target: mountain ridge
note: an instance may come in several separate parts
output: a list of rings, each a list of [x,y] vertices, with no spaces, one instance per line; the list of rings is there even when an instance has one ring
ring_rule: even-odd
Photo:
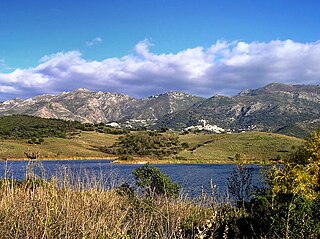
[[[134,125],[139,127],[162,128],[169,128],[181,130],[202,124],[211,125],[215,128],[221,128],[229,132],[254,129],[258,130],[297,135],[301,135],[314,128],[320,127],[318,116],[320,115],[320,85],[292,85],[277,83],[272,83],[256,89],[245,89],[235,96],[214,95],[208,99],[177,91],[171,91],[139,99],[120,93],[93,91],[82,88],[56,95],[46,94],[23,100],[18,98],[5,101],[0,104],[0,115],[24,114],[47,118],[56,118],[68,120],[74,120],[86,123],[101,123],[117,122],[126,126]]]
[[[289,85],[273,83],[254,90],[246,90],[239,93],[238,95],[230,97],[226,96],[214,96],[195,105],[186,110],[169,115],[167,115],[158,122],[158,126],[166,126],[174,128],[181,128],[188,127],[196,122],[200,120],[205,120],[210,124],[217,125],[224,128],[239,129],[247,129],[251,127],[261,131],[282,132],[285,128],[288,134],[290,134],[290,128],[299,128],[303,133],[295,134],[300,137],[308,131],[320,126],[318,119],[320,112],[320,87],[315,85]]]
[[[205,98],[194,96],[183,92],[171,91],[161,94],[147,97],[140,99],[131,97],[127,95],[118,93],[96,91],[92,91],[82,88],[80,88],[73,91],[65,92],[55,95],[46,94],[33,97],[25,100],[17,98],[8,100],[0,103],[0,115],[23,114],[47,118],[58,118],[68,120],[75,120],[87,123],[107,123],[107,122],[133,119],[144,120],[149,119],[156,120],[166,114],[174,112],[180,109],[185,109],[197,102]]]

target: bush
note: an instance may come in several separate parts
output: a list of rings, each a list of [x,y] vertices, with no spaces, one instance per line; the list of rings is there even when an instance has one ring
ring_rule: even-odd
[[[158,168],[154,167],[149,164],[140,167],[134,170],[133,172],[137,185],[142,188],[147,195],[147,196],[151,197],[155,195],[157,196],[162,195],[164,195],[170,197],[177,197],[179,193],[181,188],[179,184],[175,183],[173,183],[169,177],[165,174],[161,172]]]
[[[242,203],[246,202],[250,200],[253,193],[252,177],[253,169],[254,168],[248,167],[240,163],[237,163],[237,168],[232,170],[231,176],[227,179],[228,181],[228,190],[231,195],[236,202],[240,202]]]
[[[185,149],[189,147],[189,144],[185,142],[184,141],[181,145],[183,149],[184,148]]]
[[[270,175],[271,177],[271,185],[273,193],[277,195],[283,193],[288,194],[299,195],[303,195],[310,199],[314,199],[318,197],[320,193],[320,133],[317,131],[315,131],[307,138],[304,145],[297,149],[297,151],[291,155],[282,168],[274,168]]]
[[[129,161],[127,160],[131,160],[134,158],[132,156],[125,154],[124,155],[120,155],[117,159],[120,160]]]
[[[320,218],[319,214],[320,206],[319,202],[320,196],[320,182],[319,178],[320,170],[320,133],[316,130],[306,139],[305,144],[297,149],[281,167],[277,166],[273,167],[269,172],[269,190],[267,189],[252,199],[246,206],[246,213],[236,221],[236,228],[241,235],[252,236],[259,238],[319,238],[320,232]]]
[[[29,142],[27,143],[32,144],[42,144],[44,141],[44,139],[40,137],[40,138],[33,137],[27,141]]]

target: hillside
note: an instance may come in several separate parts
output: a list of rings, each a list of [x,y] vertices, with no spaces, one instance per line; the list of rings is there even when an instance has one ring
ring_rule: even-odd
[[[217,163],[226,162],[233,163],[237,162],[237,153],[243,161],[254,163],[254,162],[259,163],[282,160],[288,156],[292,152],[300,145],[302,144],[303,140],[288,136],[278,134],[261,132],[245,132],[247,133],[227,134],[192,134],[192,133],[180,136],[180,141],[188,143],[189,147],[180,153],[179,158],[194,162],[208,162]]]
[[[154,132],[150,131],[130,132],[119,129],[111,128],[101,124],[96,125],[53,119],[45,119],[29,116],[8,116],[4,117],[0,117],[0,158],[5,159],[23,158],[25,151],[29,149],[39,151],[41,159],[52,158],[52,159],[65,158],[114,158],[118,156],[103,150],[115,145],[118,147],[125,143],[124,148],[129,155],[135,158],[134,162],[153,158],[154,162],[158,163],[177,162],[195,163],[200,162],[210,163],[235,162],[235,154],[240,154],[241,157],[249,162],[267,162],[271,160],[278,160],[284,157],[296,147],[301,144],[302,140],[292,137],[276,134],[260,132],[249,132],[233,134],[176,133],[172,132]],[[146,146],[152,143],[155,145],[154,151]],[[42,139],[42,141],[35,141],[31,138]],[[161,155],[161,160],[157,159],[156,155]],[[137,151],[139,148],[148,154]]]
[[[157,127],[165,127],[181,129],[198,124],[200,120],[205,120],[210,124],[234,131],[249,130],[254,129],[260,131],[274,132],[286,134],[294,136],[303,137],[312,130],[320,127],[319,115],[320,113],[320,86],[288,85],[274,83],[255,90],[246,90],[233,97],[219,96],[214,96],[204,101],[200,102],[185,110],[167,115],[158,121]]]
[[[103,153],[97,149],[102,145],[112,145],[115,141],[118,136],[116,135],[107,134],[95,132],[82,131],[81,133],[75,136],[67,138],[62,138],[52,137],[46,138],[44,142],[40,144],[29,144],[26,140],[20,139],[12,140],[0,140],[0,159],[20,159],[24,158],[24,152],[29,149],[33,151],[38,151],[40,154],[40,159],[77,159],[82,158],[87,159],[94,158],[99,159],[106,158],[110,158],[110,155]]]
[[[43,95],[24,100],[20,99],[13,99],[0,103],[0,115],[10,115],[19,114],[30,115],[45,118],[54,118],[68,120],[79,121],[85,123],[95,123],[117,121],[127,122],[127,120],[146,121],[153,121],[167,114],[186,109],[199,101],[203,100],[203,98],[194,96],[184,93],[171,91],[166,93],[141,99],[132,98],[127,95],[107,92],[94,92],[84,89],[78,89],[71,92],[64,92],[58,95]]]
[[[121,127],[132,128],[147,128],[151,129],[170,128],[174,130],[183,130],[190,127],[199,130],[204,130],[217,133],[222,132],[237,132],[254,130],[284,134],[303,138],[309,132],[320,127],[320,87],[313,85],[289,85],[274,83],[254,90],[245,90],[234,96],[224,96],[216,95],[207,99],[180,92],[173,91],[140,99],[134,98],[127,95],[107,92],[94,92],[84,89],[80,89],[70,92],[64,92],[58,95],[43,95],[24,100],[20,99],[13,99],[0,103],[0,115],[24,114],[46,118],[52,118],[79,121],[85,123],[104,123],[117,122]]]
[[[67,133],[74,132],[84,127],[81,123],[73,121],[67,121],[59,119],[45,119],[37,117],[24,115],[14,115],[12,116],[6,116],[0,117],[0,139],[29,139],[33,137],[39,137],[43,138],[48,137],[58,137],[62,138],[66,137]]]
[[[213,135],[199,133],[197,134],[179,135],[179,141],[188,143],[188,147],[182,151],[177,155],[172,155],[161,160],[157,160],[153,159],[153,163],[235,163],[236,159],[235,155],[238,154],[249,163],[260,163],[283,159],[299,145],[302,143],[302,140],[295,138],[281,135],[258,132],[248,132],[248,133]],[[118,140],[118,135],[107,134],[95,132],[82,131],[80,134],[67,138],[58,138],[52,137],[46,138],[44,143],[38,145],[30,144],[25,140],[20,139],[12,140],[0,140],[0,159],[7,159],[24,158],[24,152],[28,149],[40,151],[40,159],[92,158],[114,158],[114,155],[103,153],[98,149],[102,146],[111,146]],[[134,163],[149,160],[151,160],[144,156],[140,158],[136,156],[134,161],[122,161],[122,163]]]

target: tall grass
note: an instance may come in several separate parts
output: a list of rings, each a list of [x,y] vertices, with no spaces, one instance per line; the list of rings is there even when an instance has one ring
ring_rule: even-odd
[[[47,181],[33,177],[20,182],[4,178],[1,182],[0,203],[0,238],[196,238],[196,228],[204,224],[212,213],[211,209],[186,199],[170,199],[165,197],[147,198],[124,192],[113,186],[106,186],[104,182],[98,178],[90,180],[82,180],[71,175],[67,169],[62,177],[54,177]]]
[[[304,201],[292,203],[288,206],[279,199],[261,195],[248,202],[243,202],[240,206],[232,204],[230,200],[220,201],[215,198],[215,187],[211,184],[212,194],[201,194],[198,199],[191,199],[186,196],[181,195],[177,198],[171,198],[164,195],[155,195],[151,197],[135,191],[128,185],[118,187],[119,183],[98,175],[94,176],[87,172],[74,174],[66,168],[60,170],[60,174],[45,180],[36,176],[34,167],[29,167],[25,180],[21,181],[5,178],[0,180],[0,238],[121,238],[234,238],[318,238],[319,232],[319,206],[320,199],[309,205]],[[298,207],[293,209],[292,205]]]

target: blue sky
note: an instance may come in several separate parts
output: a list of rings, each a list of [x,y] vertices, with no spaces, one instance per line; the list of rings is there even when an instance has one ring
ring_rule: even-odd
[[[0,100],[16,97],[24,98],[44,93],[57,93],[82,87],[92,90],[115,91],[139,97],[160,93],[169,90],[179,90],[208,97],[214,94],[232,95],[245,88],[255,88],[271,82],[320,84],[320,34],[319,1],[303,1],[275,0],[264,1],[208,0],[93,0],[87,1],[77,0],[2,0],[0,4]]]

